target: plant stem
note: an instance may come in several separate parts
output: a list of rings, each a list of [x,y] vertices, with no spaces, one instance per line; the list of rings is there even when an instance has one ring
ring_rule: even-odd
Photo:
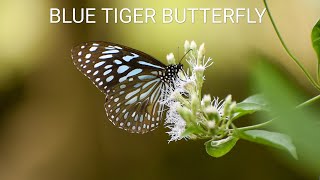
[[[263,123],[262,123],[255,125],[250,126],[239,128],[237,128],[237,130],[244,131],[254,129],[260,128],[265,126],[269,124],[275,120],[277,118],[273,118],[275,119],[272,119]]]
[[[317,83],[308,72],[305,68],[296,57],[292,54],[287,46],[284,41],[275,23],[271,13],[268,6],[267,1],[268,0],[263,0],[265,6],[270,19],[273,26],[280,41],[282,45],[288,54],[300,68],[304,73],[315,88],[320,91],[320,87]]]
[[[318,100],[320,99],[320,95],[319,95],[317,96],[316,96],[312,98],[307,101],[306,101],[303,103],[302,103],[295,108],[299,108],[297,109],[302,108],[304,107],[312,104]]]

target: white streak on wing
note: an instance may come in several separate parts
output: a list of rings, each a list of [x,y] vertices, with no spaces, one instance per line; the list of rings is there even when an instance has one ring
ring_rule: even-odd
[[[142,69],[135,69],[131,71],[126,75],[129,77],[136,75],[142,72]]]
[[[150,94],[153,89],[154,89],[157,84],[156,82],[149,90],[144,93],[143,92],[140,96],[140,99],[143,99]]]
[[[112,65],[108,65],[103,68],[108,69],[112,67]]]
[[[143,80],[153,79],[157,76],[150,75],[142,75],[137,77],[141,80]]]
[[[133,86],[136,88],[137,88],[141,86],[142,84],[143,83],[138,83]]]
[[[126,102],[125,105],[127,105],[135,103],[137,100],[137,96],[135,96],[135,97]]]
[[[88,50],[92,52],[97,50],[99,48],[97,47],[92,47]]]
[[[112,70],[113,69],[108,69],[110,70],[106,70],[103,74],[105,76],[109,74]]]
[[[112,58],[112,55],[108,54],[107,55],[103,55],[98,58],[100,59],[107,59]]]
[[[112,49],[114,50],[108,50],[101,53],[103,54],[114,54],[119,53],[119,50],[118,50]]]
[[[101,61],[97,63],[94,65],[94,68],[98,68],[99,67],[105,63],[105,61]]]
[[[160,79],[157,79],[153,80],[149,82],[144,84],[142,88],[144,89],[150,85],[150,84],[160,81]]]
[[[140,88],[136,89],[136,90],[129,93],[125,96],[125,99],[129,99],[140,91]]]
[[[120,83],[124,82],[123,81],[127,80],[127,76],[123,76],[125,77],[121,77],[119,80]]]
[[[152,71],[151,74],[158,75],[158,71]]]
[[[161,69],[165,69],[166,68],[156,65],[143,61],[138,61],[138,63],[142,65],[149,66]]]
[[[158,86],[154,92],[152,94],[150,100],[152,102],[154,102],[155,99],[159,99],[157,98],[159,97],[161,92],[158,92],[162,90],[160,90],[160,86]]]

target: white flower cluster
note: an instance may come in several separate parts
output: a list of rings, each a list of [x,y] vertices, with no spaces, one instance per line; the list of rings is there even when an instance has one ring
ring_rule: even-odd
[[[187,73],[183,71],[179,73],[179,78],[176,79],[174,83],[176,87],[172,88],[167,88],[165,92],[165,97],[161,103],[162,103],[168,107],[165,122],[166,127],[169,128],[168,134],[172,137],[170,138],[169,142],[178,140],[190,138],[189,136],[183,136],[183,132],[184,133],[189,123],[199,123],[203,120],[197,117],[198,109],[201,113],[201,106],[205,107],[204,105],[208,99],[211,109],[205,109],[208,111],[214,111],[219,114],[223,114],[223,103],[216,98],[211,101],[211,97],[207,95],[200,101],[201,97],[201,92],[202,86],[204,79],[204,70],[208,67],[212,65],[213,63],[211,58],[205,58],[205,49],[203,43],[198,50],[196,44],[193,40],[192,42],[186,41],[184,45],[186,56],[186,60],[189,66]],[[168,62],[170,63],[174,62],[174,56],[171,52],[167,57]],[[208,123],[208,126],[214,127],[214,120],[212,123]],[[193,119],[194,122],[188,122],[187,118],[188,119]],[[181,113],[187,114],[185,116],[181,116]]]

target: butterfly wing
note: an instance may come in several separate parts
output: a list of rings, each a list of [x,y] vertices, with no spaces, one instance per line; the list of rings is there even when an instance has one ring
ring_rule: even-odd
[[[161,120],[163,108],[159,101],[162,97],[162,89],[165,85],[161,81],[160,77],[164,72],[166,66],[154,58],[140,51],[124,46],[107,42],[86,42],[72,48],[72,58],[75,65],[79,70],[93,82],[96,87],[106,95],[105,109],[108,119],[116,126],[133,133],[144,133],[152,130],[156,128]]]

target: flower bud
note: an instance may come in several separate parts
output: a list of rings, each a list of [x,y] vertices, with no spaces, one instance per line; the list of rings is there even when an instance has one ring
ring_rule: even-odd
[[[190,43],[187,39],[184,44],[184,47],[185,53],[190,50]]]
[[[224,107],[224,112],[229,112],[229,109],[232,102],[232,97],[233,96],[229,95],[225,98]]]
[[[178,108],[177,106],[177,111],[182,118],[187,122],[190,122],[192,117],[192,113],[191,112],[188,108],[180,106]]]
[[[197,43],[196,45],[195,41],[192,41],[190,45],[190,49],[195,50],[197,47]]]
[[[195,94],[191,94],[191,107],[193,114],[196,114],[197,111],[199,106],[199,100],[197,95]]]
[[[233,112],[235,108],[237,103],[234,101],[233,103],[232,101],[232,105],[231,103],[229,110],[230,108],[230,112]]]
[[[215,128],[216,122],[214,121],[207,121],[207,127],[210,129],[214,129]]]
[[[196,77],[196,81],[199,82],[203,82],[203,79],[205,67],[203,66],[196,66],[195,65],[194,70]]]
[[[208,107],[211,103],[211,96],[207,94],[208,95],[204,95],[203,99],[202,97],[201,105],[205,106],[203,107]]]
[[[215,107],[211,106],[209,106],[204,109],[204,113],[205,113],[209,121],[217,121],[217,123],[220,119],[220,116],[218,111]]]
[[[175,59],[173,53],[171,53],[166,56],[166,57],[169,64],[175,64]]]
[[[200,62],[202,59],[205,53],[205,50],[204,43],[202,43],[199,48],[198,55],[198,61]]]

